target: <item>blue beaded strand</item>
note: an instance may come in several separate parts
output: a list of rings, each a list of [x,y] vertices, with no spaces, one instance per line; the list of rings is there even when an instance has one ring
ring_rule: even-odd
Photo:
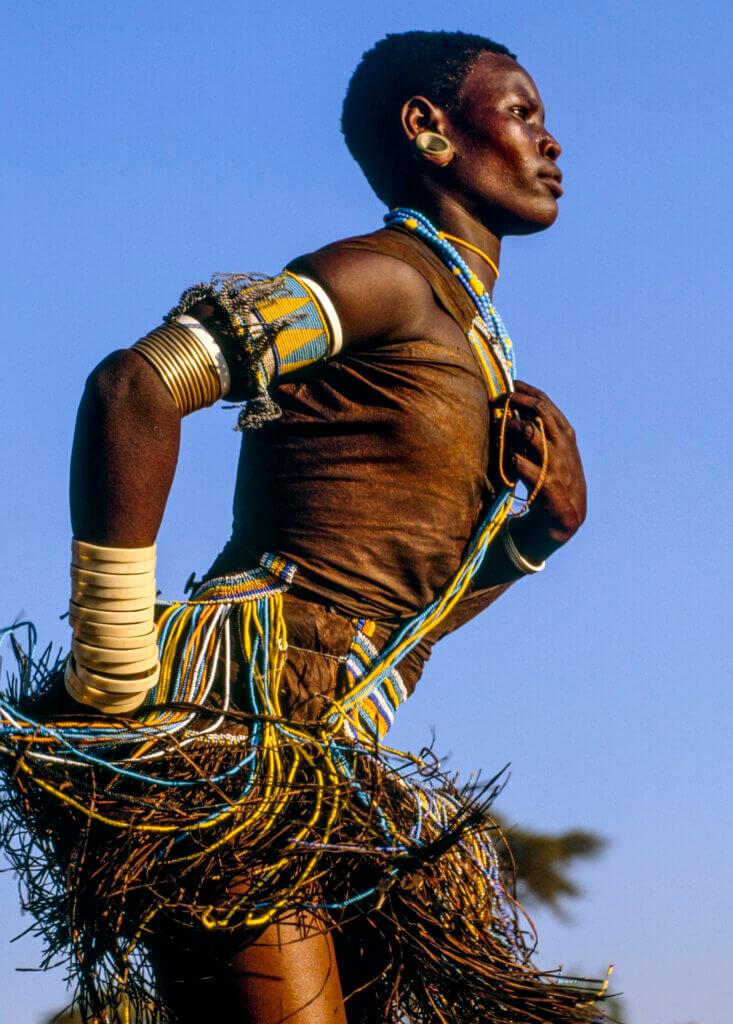
[[[515,360],[513,346],[502,319],[479,281],[455,248],[439,231],[427,217],[418,211],[404,207],[399,207],[390,211],[383,219],[388,226],[398,225],[411,231],[432,248],[458,280],[473,302],[478,314],[498,341],[512,377],[516,377]]]

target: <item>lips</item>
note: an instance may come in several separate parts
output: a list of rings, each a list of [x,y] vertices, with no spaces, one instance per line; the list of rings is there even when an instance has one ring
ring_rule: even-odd
[[[561,184],[562,178],[562,173],[558,170],[553,172],[543,173],[538,175],[539,179],[545,184],[546,184],[556,197],[559,197],[563,195],[563,189]]]

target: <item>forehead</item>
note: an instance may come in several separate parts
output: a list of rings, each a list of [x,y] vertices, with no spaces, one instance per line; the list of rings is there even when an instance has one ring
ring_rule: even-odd
[[[473,67],[464,78],[458,97],[460,103],[480,102],[484,104],[499,101],[511,95],[517,94],[540,106],[541,101],[537,87],[528,72],[512,58],[502,54],[483,53],[477,59]]]

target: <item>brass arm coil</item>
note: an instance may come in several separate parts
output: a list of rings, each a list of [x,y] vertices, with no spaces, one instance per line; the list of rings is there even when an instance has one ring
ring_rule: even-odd
[[[192,330],[174,323],[167,323],[155,329],[134,344],[133,349],[138,352],[154,367],[171,394],[182,416],[213,404],[223,395],[219,373],[210,354]]]

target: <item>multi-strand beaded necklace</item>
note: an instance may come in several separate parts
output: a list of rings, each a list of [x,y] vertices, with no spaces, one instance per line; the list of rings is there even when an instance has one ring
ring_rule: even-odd
[[[359,728],[369,730],[371,720],[381,734],[388,725],[402,699],[394,674],[397,664],[430,632],[443,620],[467,590],[489,547],[498,534],[511,508],[514,492],[513,482],[502,478],[505,486],[498,494],[469,544],[461,565],[453,578],[426,608],[407,622],[373,658],[368,653],[368,637],[358,635],[361,679],[353,678],[353,687],[339,703],[338,712],[333,712],[330,719],[334,724],[340,716],[352,738],[359,738]],[[456,278],[470,297],[477,314],[466,334],[485,379],[490,399],[495,399],[512,393],[515,365],[512,343],[503,322],[480,281],[450,243],[445,233],[438,230],[424,214],[401,206],[392,210],[384,219],[388,227],[399,227],[413,233],[431,248]],[[503,414],[497,409],[496,414],[505,422],[509,409],[505,406]],[[352,723],[357,727],[356,733],[349,730]]]
[[[430,247],[457,279],[471,300],[477,312],[467,336],[475,356],[484,374],[491,400],[514,391],[513,382],[516,378],[516,365],[512,343],[502,319],[481,282],[450,242],[450,238],[474,251],[487,262],[498,278],[498,267],[488,256],[475,246],[438,229],[424,214],[410,208],[396,207],[383,218],[388,226],[400,227],[413,233]],[[538,479],[531,493],[520,508],[512,511],[513,516],[523,515],[532,504],[544,482],[548,466],[548,450],[544,424],[539,416],[533,419],[539,430],[543,449],[542,462]],[[496,407],[495,414],[500,420],[498,468],[502,483],[509,489],[513,489],[516,482],[508,480],[503,469],[507,418],[511,415],[507,401],[502,412]]]
[[[489,382],[493,397],[500,393],[512,390],[511,381],[517,376],[512,342],[501,317],[492,302],[482,282],[473,272],[448,239],[445,233],[436,228],[424,214],[406,207],[397,207],[389,212],[384,219],[387,226],[398,226],[412,232],[432,249],[457,279],[474,304],[478,316],[473,325],[492,351],[488,354],[499,359],[502,371],[501,381]],[[477,352],[482,369],[486,370],[482,356],[486,354]],[[469,339],[476,349],[476,339],[469,334]]]

